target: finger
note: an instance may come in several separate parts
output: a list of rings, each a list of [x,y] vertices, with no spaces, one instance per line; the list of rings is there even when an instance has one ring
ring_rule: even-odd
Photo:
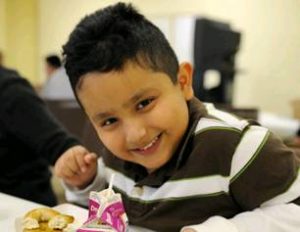
[[[85,163],[89,165],[94,163],[97,162],[98,156],[94,153],[88,153],[88,154],[84,156],[84,161],[87,162]]]
[[[63,177],[65,178],[69,178],[73,177],[77,175],[77,171],[73,169],[68,166],[67,165],[64,169],[63,173]]]
[[[82,173],[86,172],[87,166],[87,165],[84,158],[87,154],[85,154],[86,152],[82,153],[78,153],[75,155],[75,159],[77,164],[80,169],[80,170]]]
[[[74,177],[68,177],[64,179],[64,182],[71,186],[77,187],[77,186],[81,185],[81,182],[78,178]]]
[[[77,175],[70,178],[68,178],[64,179],[64,181],[72,186],[79,187],[81,189],[85,188],[86,187],[90,184],[91,184],[95,177],[95,174],[92,175],[90,174],[86,175]]]
[[[54,171],[54,173],[57,177],[62,178],[66,178],[70,177],[74,175],[74,172],[64,165],[64,164],[61,160],[57,160],[59,161],[55,164]]]
[[[60,160],[55,166],[55,173],[58,177],[63,178],[69,178],[75,175],[76,175],[75,167],[74,169],[72,166],[71,161],[62,161]]]
[[[73,154],[72,155],[68,157],[64,163],[65,164],[64,169],[64,173],[69,176],[71,176],[75,175],[80,171],[80,167],[77,162],[76,160],[76,156],[77,155]]]

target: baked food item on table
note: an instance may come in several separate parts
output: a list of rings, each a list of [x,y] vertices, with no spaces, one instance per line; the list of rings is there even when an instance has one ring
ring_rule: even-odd
[[[74,217],[69,215],[61,214],[57,211],[53,209],[45,207],[41,208],[34,209],[25,214],[22,221],[23,232],[61,232],[65,228],[71,223],[74,221]]]

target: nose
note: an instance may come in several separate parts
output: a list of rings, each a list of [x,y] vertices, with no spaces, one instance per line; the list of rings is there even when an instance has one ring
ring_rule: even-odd
[[[135,119],[133,120],[128,120],[124,128],[125,129],[126,141],[129,146],[139,146],[142,144],[146,137],[146,128],[142,120]]]

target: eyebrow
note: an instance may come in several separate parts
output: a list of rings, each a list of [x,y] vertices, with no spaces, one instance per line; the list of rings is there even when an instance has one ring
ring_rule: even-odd
[[[127,102],[123,103],[122,106],[123,107],[125,108],[141,99],[145,93],[145,92],[149,91],[149,89],[145,89],[143,88],[141,89],[140,89],[131,97],[130,98]],[[109,117],[112,113],[109,111],[105,112],[100,112],[96,114],[93,118],[94,120],[98,120]]]
[[[131,96],[129,100],[122,105],[122,107],[126,108],[127,107],[131,104],[135,103],[136,102],[140,99],[142,98],[145,93],[146,92],[150,90],[148,89],[141,88],[143,89],[139,89],[133,96]]]
[[[111,114],[112,113],[106,112],[101,112],[99,113],[98,113],[94,116],[92,117],[94,121],[101,120],[101,119],[109,117]]]

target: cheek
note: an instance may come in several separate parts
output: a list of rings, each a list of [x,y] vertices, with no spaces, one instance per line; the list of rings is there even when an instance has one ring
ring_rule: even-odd
[[[107,149],[109,150],[114,154],[120,154],[120,152],[124,146],[124,141],[123,137],[121,133],[114,132],[108,132],[100,133],[102,132],[97,132],[100,139]]]
[[[174,124],[177,125],[175,124],[181,125],[182,123],[181,119],[182,120],[186,120],[188,114],[187,112],[187,108],[185,107],[186,103],[184,102],[179,102],[171,104],[168,102],[163,102],[157,107],[156,108],[150,116],[151,120],[152,120],[153,124],[158,124],[165,127],[172,126],[170,127],[174,128]]]

